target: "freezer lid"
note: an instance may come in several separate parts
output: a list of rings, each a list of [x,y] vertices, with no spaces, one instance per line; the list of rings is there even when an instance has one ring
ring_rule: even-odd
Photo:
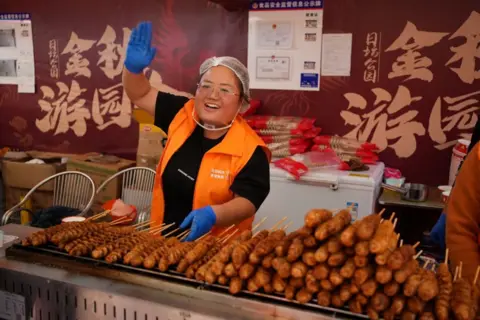
[[[364,186],[373,188],[379,184],[383,180],[384,167],[384,163],[379,162],[375,165],[369,165],[369,170],[360,172],[342,171],[334,169],[317,169],[308,173],[301,177],[300,182],[307,182],[315,184],[323,185],[327,184],[352,185]],[[285,171],[276,167],[272,164],[270,168],[270,173],[271,179],[282,179],[294,182],[296,181],[292,175]]]

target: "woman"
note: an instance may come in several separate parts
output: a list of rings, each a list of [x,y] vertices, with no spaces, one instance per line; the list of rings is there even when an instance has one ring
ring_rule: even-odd
[[[227,57],[207,59],[200,67],[200,79],[194,99],[189,99],[158,91],[152,87],[142,72],[154,59],[156,51],[151,45],[152,27],[150,22],[141,22],[132,32],[128,46],[123,75],[123,86],[131,101],[154,116],[156,126],[168,133],[168,139],[157,169],[152,201],[151,218],[155,224],[175,222],[181,229],[191,228],[187,241],[194,240],[211,230],[214,234],[233,224],[238,224],[240,229],[250,229],[254,214],[268,195],[270,187],[269,166],[270,152],[263,142],[238,114],[249,105],[249,81],[248,72],[244,65],[235,58]]]

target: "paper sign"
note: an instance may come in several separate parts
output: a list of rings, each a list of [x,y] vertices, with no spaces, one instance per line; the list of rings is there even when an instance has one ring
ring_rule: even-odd
[[[257,24],[257,47],[265,49],[277,49],[275,48],[289,49],[292,47],[293,41],[293,24],[289,22],[260,21]]]
[[[352,34],[323,34],[322,45],[322,67],[321,74],[325,76],[350,76],[351,72],[352,41]]]
[[[288,80],[290,77],[290,57],[257,57],[257,66],[256,79],[264,79],[281,80],[279,79]]]
[[[0,319],[13,320],[25,320],[26,318],[25,297],[17,294],[10,293],[6,291],[0,291]]]

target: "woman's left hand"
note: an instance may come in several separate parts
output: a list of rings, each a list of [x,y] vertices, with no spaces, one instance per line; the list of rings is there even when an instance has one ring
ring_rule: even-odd
[[[207,206],[193,211],[187,216],[180,226],[181,229],[185,229],[190,226],[191,229],[189,234],[185,241],[193,241],[200,237],[212,229],[216,222],[216,214],[211,206]]]

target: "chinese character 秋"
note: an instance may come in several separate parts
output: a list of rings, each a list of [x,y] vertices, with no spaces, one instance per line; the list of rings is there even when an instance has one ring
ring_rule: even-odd
[[[86,121],[92,117],[89,111],[84,105],[86,101],[80,97],[87,89],[81,89],[79,84],[73,79],[70,89],[64,82],[57,82],[56,84],[59,90],[58,95],[48,86],[40,86],[43,95],[43,99],[37,100],[42,111],[48,113],[41,119],[36,119],[36,127],[42,132],[54,131],[54,135],[62,133],[66,133],[71,129],[77,137],[84,136],[87,130]]]
[[[370,108],[365,98],[356,93],[347,93],[343,96],[348,100],[349,104],[346,110],[342,111],[340,114],[347,124],[356,127],[344,136],[361,141],[370,141],[378,146],[382,151],[388,147],[393,149],[398,157],[403,158],[408,158],[416,151],[416,136],[424,136],[426,131],[422,123],[413,120],[420,113],[416,110],[408,110],[412,103],[421,100],[423,97],[412,97],[409,89],[400,85],[394,97],[387,90],[380,88],[375,88],[371,90],[375,96],[375,100]],[[358,114],[348,110],[352,108],[359,109],[363,114]]]
[[[473,11],[467,20],[463,24],[450,38],[451,39],[459,37],[463,37],[466,39],[464,44],[456,47],[452,47],[451,50],[454,54],[446,64],[446,66],[450,65],[455,62],[461,60],[459,67],[451,67],[451,70],[455,72],[464,83],[472,84],[476,79],[480,79],[480,68],[477,69],[476,64],[476,60],[480,58],[480,13]]]
[[[92,118],[97,125],[99,130],[102,130],[113,124],[115,124],[122,128],[128,128],[131,123],[131,103],[123,89],[122,84],[121,83],[105,89],[96,89],[94,95],[92,105]],[[106,120],[105,117],[109,117]]]
[[[65,75],[75,74],[75,77],[80,76],[80,75],[89,78],[91,77],[91,72],[88,67],[90,63],[89,63],[88,59],[84,58],[80,53],[87,51],[94,45],[95,41],[93,40],[89,40],[79,39],[76,33],[72,31],[69,41],[64,49],[61,54],[71,53],[72,55],[68,60],[65,72]]]
[[[106,29],[101,38],[97,43],[97,46],[103,45],[105,49],[99,52],[100,58],[97,64],[98,65],[104,64],[100,67],[108,78],[113,79],[117,76],[121,74],[126,54],[126,47],[130,36],[131,30],[127,28],[123,28],[123,40],[122,44],[115,44],[116,34],[114,30],[111,26],[107,25]]]
[[[433,80],[433,73],[428,69],[432,64],[432,60],[427,57],[423,57],[419,51],[420,50],[426,47],[431,47],[443,39],[448,33],[434,32],[419,31],[415,25],[408,21],[400,36],[385,50],[388,51],[395,51],[400,49],[406,51],[406,52],[397,58],[396,62],[393,63],[392,70],[388,75],[389,79],[400,77],[409,77],[405,80],[418,79],[430,82]]]
[[[477,112],[480,108],[479,100],[474,96],[480,96],[480,91],[474,92],[457,97],[438,97],[432,109],[429,119],[429,127],[428,129],[431,139],[437,143],[436,148],[442,150],[453,146],[456,142],[456,138],[451,141],[446,141],[448,140],[445,132],[450,132],[455,129],[460,132],[460,137],[465,137],[465,131],[470,132],[472,128],[474,128],[478,118]],[[448,111],[449,115],[442,118],[442,99],[448,106],[445,111]]]

